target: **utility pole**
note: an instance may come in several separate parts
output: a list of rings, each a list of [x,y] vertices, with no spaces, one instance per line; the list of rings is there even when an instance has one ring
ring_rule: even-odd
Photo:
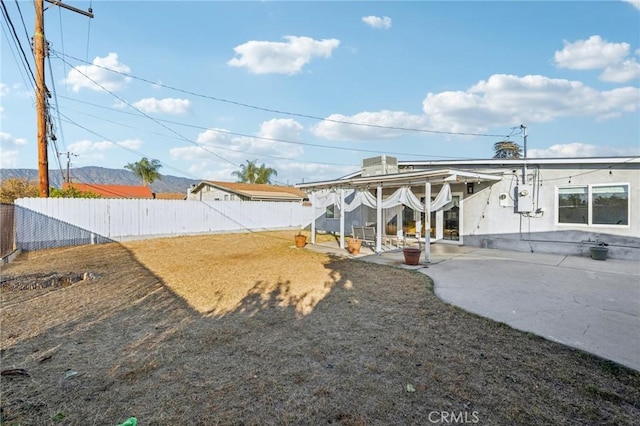
[[[36,0],[35,5],[35,21],[34,44],[34,51],[36,74],[36,100],[37,122],[38,158],[39,182],[39,193],[40,197],[49,197],[48,161],[47,142],[46,111],[46,96],[44,66],[44,60],[45,56],[44,51],[45,46],[44,31],[44,0]]]
[[[44,0],[34,0],[35,10],[34,51],[36,74],[36,104],[37,126],[38,160],[39,182],[39,196],[45,198],[49,197],[48,155],[47,144],[47,103],[46,99],[48,95],[45,82],[45,59],[46,41],[44,31]],[[92,10],[85,12],[67,5],[55,0],[46,0],[48,2],[84,15],[93,18]]]
[[[78,155],[70,152],[65,152],[67,153],[61,153],[58,155],[66,155],[67,159],[66,178],[66,183],[69,184],[71,183],[70,176],[70,158],[72,155],[76,157],[78,157]]]

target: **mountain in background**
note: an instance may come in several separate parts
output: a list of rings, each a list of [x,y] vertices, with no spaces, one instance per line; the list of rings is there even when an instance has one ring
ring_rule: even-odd
[[[70,169],[71,181],[79,183],[98,184],[129,185],[141,185],[141,179],[128,170],[122,169],[111,169],[93,166],[83,167]],[[157,193],[179,193],[186,194],[188,188],[192,185],[201,182],[196,180],[168,175],[162,175],[162,179],[154,182],[151,186],[152,192]],[[19,178],[26,179],[30,181],[38,182],[38,170],[34,169],[0,169],[0,180],[15,178]],[[61,188],[63,180],[60,170],[49,170],[49,183],[51,187]]]

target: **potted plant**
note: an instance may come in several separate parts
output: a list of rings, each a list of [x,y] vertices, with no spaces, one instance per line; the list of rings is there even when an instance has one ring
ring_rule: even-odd
[[[595,260],[606,260],[608,253],[609,249],[607,248],[608,244],[598,239],[591,244],[594,244],[590,249],[591,258]]]
[[[296,236],[295,234],[295,243],[297,248],[304,248],[306,244],[306,239],[307,237],[301,233],[301,231],[300,230]]]
[[[403,247],[403,253],[405,261],[406,264],[411,265],[418,265],[419,263],[420,258],[422,249],[418,247]]]
[[[356,237],[356,238],[353,239],[349,239],[347,243],[347,249],[350,253],[354,255],[359,254],[361,248],[362,242],[363,241]]]

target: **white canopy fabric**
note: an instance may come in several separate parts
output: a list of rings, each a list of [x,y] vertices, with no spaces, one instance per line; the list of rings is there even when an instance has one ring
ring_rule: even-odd
[[[345,212],[350,212],[354,210],[361,205],[364,205],[371,208],[376,209],[376,197],[367,190],[359,190],[354,192],[354,198],[350,203],[346,204],[344,208]]]
[[[326,207],[332,205],[336,205],[340,209],[340,196],[333,190],[323,190],[315,193],[314,206],[319,208]]]
[[[382,204],[382,208],[387,209],[395,207],[399,205],[405,205],[416,211],[424,212],[424,205],[416,195],[411,191],[410,187],[400,187],[393,194],[385,199]],[[356,191],[350,191],[346,196],[354,194],[353,200],[349,203],[345,203],[344,208],[345,212],[351,212],[361,205],[376,209],[376,197],[367,190],[358,190]],[[340,196],[335,190],[323,190],[315,193],[315,206],[319,208],[335,205],[340,209]],[[451,203],[452,199],[451,191],[449,183],[444,183],[442,188],[434,200],[431,204],[431,211],[437,211]]]
[[[405,205],[416,211],[424,211],[424,207],[421,202],[413,193],[409,187],[401,187],[396,190],[393,194],[385,199],[382,204],[382,208],[387,209],[395,207],[399,205]]]
[[[434,200],[431,204],[431,211],[437,211],[443,209],[446,205],[450,203],[452,199],[451,189],[449,183],[444,183],[442,188]]]

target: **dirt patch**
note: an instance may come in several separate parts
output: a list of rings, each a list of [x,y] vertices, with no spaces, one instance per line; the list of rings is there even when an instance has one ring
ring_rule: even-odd
[[[84,273],[67,273],[63,274],[57,273],[40,273],[17,276],[2,276],[0,279],[0,291],[16,291],[55,288],[65,287],[84,280],[97,279],[97,274],[86,272]]]
[[[135,415],[141,424],[428,424],[453,419],[484,424],[633,424],[640,415],[640,373],[468,313],[441,302],[432,292],[429,280],[419,273],[330,256],[293,248],[293,236],[289,232],[176,238],[131,243],[81,247],[23,254],[3,272],[14,276],[51,272],[93,271],[100,277],[53,290],[2,291],[1,369],[15,372],[1,377],[2,421],[7,424],[117,424]]]

